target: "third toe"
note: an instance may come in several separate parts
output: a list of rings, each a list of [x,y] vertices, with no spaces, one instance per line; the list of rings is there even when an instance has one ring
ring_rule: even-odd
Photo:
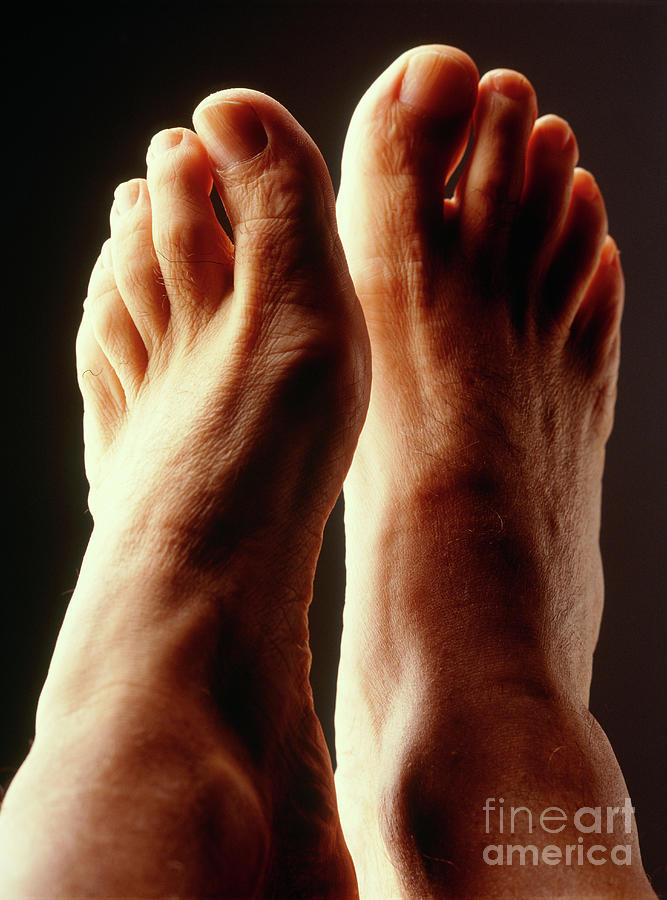
[[[560,232],[569,206],[576,163],[578,159],[578,146],[574,135],[568,123],[556,115],[545,115],[536,121],[527,149],[525,178],[514,242],[516,254],[524,265],[532,260],[537,272],[548,263],[553,249],[553,245]]]

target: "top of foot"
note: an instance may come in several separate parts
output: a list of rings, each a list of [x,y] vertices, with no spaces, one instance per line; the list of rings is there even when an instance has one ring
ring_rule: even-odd
[[[471,58],[455,48],[433,45],[405,52],[368,90],[355,111],[345,143],[338,208],[341,236],[372,341],[373,379],[369,412],[345,487],[347,589],[336,715],[338,786],[343,826],[358,869],[362,896],[495,896],[465,880],[476,870],[464,839],[475,823],[460,823],[479,792],[490,788],[495,738],[503,748],[533,739],[518,770],[550,766],[555,722],[570,722],[564,708],[582,725],[558,763],[579,772],[578,742],[598,733],[586,714],[592,659],[602,607],[602,577],[598,541],[603,450],[613,421],[624,281],[601,195],[591,174],[577,167],[578,145],[566,120],[550,115],[538,118],[535,92],[526,78],[508,69],[489,72],[480,80]],[[525,724],[489,734],[499,705]],[[589,870],[585,889],[576,881],[562,891],[585,897],[597,882]],[[494,784],[513,790],[515,769],[506,765]],[[451,181],[473,129],[466,169],[454,185]],[[526,709],[543,716],[528,737]],[[561,895],[550,880],[538,889]],[[467,765],[484,760],[474,777]],[[635,870],[623,884],[639,885]],[[623,784],[614,780],[614,804]]]
[[[147,153],[147,177],[119,185],[111,213],[111,233],[93,270],[77,344],[77,366],[84,403],[85,454],[94,531],[40,704],[41,730],[64,710],[87,708],[100,695],[140,685],[146,724],[159,735],[163,707],[186,710],[205,725],[205,741],[244,770],[258,798],[245,825],[252,845],[258,808],[271,834],[265,878],[275,895],[354,896],[357,890],[338,824],[329,755],[314,711],[310,689],[307,613],[324,525],[340,491],[366,411],[370,370],[367,332],[337,234],[333,189],[321,155],[305,132],[277,102],[257,92],[236,89],[209,96],[194,112],[195,132],[179,127],[156,134]],[[242,858],[251,879],[262,875],[238,833],[228,855]],[[233,230],[231,241],[216,218],[210,198],[212,186],[219,193]]]

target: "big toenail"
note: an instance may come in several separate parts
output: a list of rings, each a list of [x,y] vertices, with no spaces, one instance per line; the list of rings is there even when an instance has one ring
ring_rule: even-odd
[[[168,129],[160,132],[153,137],[149,147],[148,156],[157,156],[166,152],[181,143],[183,139],[183,131],[179,129]]]
[[[216,166],[222,170],[246,161],[260,154],[268,144],[267,134],[256,112],[250,104],[237,101],[218,100],[204,103],[195,111],[194,119],[197,130],[204,140]]]
[[[473,72],[454,56],[443,52],[424,51],[411,56],[403,77],[399,95],[401,102],[430,117],[449,118],[469,114],[474,104],[477,87],[477,82]]]
[[[114,208],[117,213],[121,214],[127,212],[134,207],[139,197],[140,191],[140,183],[136,180],[121,184],[116,189],[114,195]]]

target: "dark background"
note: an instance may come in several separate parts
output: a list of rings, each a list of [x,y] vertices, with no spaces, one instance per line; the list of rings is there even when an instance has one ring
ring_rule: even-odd
[[[362,89],[400,52],[418,43],[443,42],[463,47],[482,71],[501,65],[524,71],[537,89],[541,112],[556,112],[568,119],[578,136],[582,165],[593,170],[607,201],[611,231],[620,246],[628,287],[617,419],[608,454],[602,540],[606,570],[607,606],[596,662],[591,704],[619,756],[636,810],[645,863],[657,886],[665,882],[663,771],[667,756],[664,723],[664,483],[660,465],[665,456],[661,354],[664,347],[664,186],[660,167],[665,158],[665,6],[650,3],[566,2],[368,2],[132,4],[25,10],[6,23],[4,55],[9,65],[3,91],[5,164],[2,193],[5,230],[3,317],[5,323],[7,492],[6,579],[0,671],[0,762],[2,782],[7,784],[30,746],[37,697],[89,532],[73,347],[90,268],[107,233],[108,211],[116,182],[145,173],[144,154],[152,134],[163,127],[190,124],[190,112],[202,97],[221,87],[249,86],[272,94],[290,109],[322,148],[335,184],[346,125]],[[325,729],[330,739],[340,611],[344,588],[340,505],[327,529],[313,608],[314,688]]]

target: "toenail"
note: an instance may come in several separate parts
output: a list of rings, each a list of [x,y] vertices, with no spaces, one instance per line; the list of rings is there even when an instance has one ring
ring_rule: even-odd
[[[573,149],[576,143],[574,135],[571,130],[566,130],[562,136],[562,140],[561,147],[562,151]]]
[[[183,131],[179,129],[168,129],[160,132],[153,137],[149,146],[148,156],[158,156],[179,145],[183,139]]]
[[[122,184],[117,187],[114,193],[114,208],[117,213],[121,214],[127,212],[134,207],[139,197],[141,187],[139,181],[131,181]]]
[[[208,150],[218,168],[225,169],[249,160],[258,155],[266,148],[268,141],[266,132],[255,110],[249,103],[227,100],[218,100],[200,105],[193,116],[198,132],[205,142]]]
[[[600,191],[594,178],[588,172],[584,177],[580,178],[577,184],[577,193],[584,199],[590,202],[596,202],[600,197]]]
[[[527,79],[513,72],[496,72],[491,77],[492,86],[495,91],[512,100],[525,100],[532,92],[531,86]]]
[[[410,58],[402,80],[399,97],[401,102],[430,117],[448,118],[461,116],[470,113],[474,104],[477,88],[477,80],[474,73],[457,58],[444,52],[424,51],[414,55]]]
[[[609,266],[615,263],[619,255],[620,255],[616,244],[612,238],[608,236],[603,247],[601,258],[601,264]]]

